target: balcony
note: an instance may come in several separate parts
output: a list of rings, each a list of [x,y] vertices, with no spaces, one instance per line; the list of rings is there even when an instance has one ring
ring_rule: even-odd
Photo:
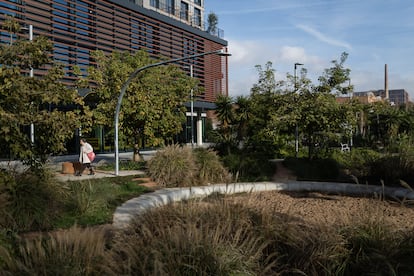
[[[173,6],[164,4],[160,2],[156,2],[158,3],[157,7],[151,6],[150,9],[154,10],[162,14],[168,15],[168,16],[179,20],[191,26],[207,32],[211,35],[215,36],[222,39],[224,38],[224,31],[218,27],[214,30],[208,30],[208,25],[206,21],[203,21],[200,14],[193,14],[188,10],[178,10]]]

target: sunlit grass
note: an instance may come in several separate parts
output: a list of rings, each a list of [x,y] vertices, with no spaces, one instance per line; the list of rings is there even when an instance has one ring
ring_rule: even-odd
[[[111,223],[113,214],[116,208],[124,202],[130,199],[149,191],[148,188],[138,185],[143,181],[135,180],[137,176],[124,176],[120,177],[100,178],[70,181],[65,184],[69,190],[69,196],[64,209],[57,220],[53,221],[56,228],[65,228],[75,224],[83,226]]]

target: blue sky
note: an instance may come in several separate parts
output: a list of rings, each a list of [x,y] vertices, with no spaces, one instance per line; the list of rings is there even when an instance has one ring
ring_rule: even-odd
[[[384,88],[384,66],[388,65],[388,89],[405,89],[409,92],[411,100],[414,100],[414,1],[410,0],[258,0],[251,1],[242,0],[205,0],[205,15],[213,11],[218,17],[218,27],[224,30],[224,38],[229,44],[229,51],[232,55],[229,59],[229,96],[249,95],[251,86],[257,81],[258,75],[254,65],[263,65],[268,61],[272,61],[277,80],[285,79],[286,73],[293,73],[294,62],[303,63],[308,72],[308,76],[315,84],[318,76],[322,75],[325,68],[331,67],[331,60],[339,60],[341,52],[347,52],[349,56],[345,66],[351,70],[351,81],[356,92]]]

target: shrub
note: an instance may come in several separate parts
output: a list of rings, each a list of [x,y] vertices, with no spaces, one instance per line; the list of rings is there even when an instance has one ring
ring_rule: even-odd
[[[401,155],[395,156],[389,155],[381,158],[372,163],[370,167],[370,173],[371,171],[370,179],[373,183],[371,184],[379,184],[382,180],[386,186],[400,186],[400,180],[404,180],[405,182],[412,183],[414,180],[414,159],[408,159]]]
[[[51,226],[50,222],[57,214],[58,209],[62,207],[62,200],[68,195],[62,185],[55,180],[51,172],[44,170],[38,170],[34,171],[30,169],[22,172],[14,170],[4,170],[0,172],[0,202],[1,206],[0,215],[0,224],[2,227],[20,231],[26,231],[47,229]]]
[[[105,238],[103,229],[83,229],[76,227],[70,229],[49,234],[45,236],[38,236],[24,241],[19,247],[14,257],[6,260],[4,267],[4,272],[10,273],[10,275],[98,275],[102,270],[102,266],[107,264],[103,261],[105,257]]]
[[[172,187],[190,186],[196,182],[197,168],[195,160],[191,149],[186,147],[181,147],[178,145],[170,145],[172,146],[167,146],[163,149],[156,152],[155,156],[148,161],[148,175],[161,186]]]
[[[157,152],[153,158],[148,161],[148,175],[161,186],[174,187],[199,185],[203,185],[208,183],[227,182],[229,177],[228,173],[224,168],[215,152],[207,149],[197,149],[193,150],[187,147],[181,147],[177,145],[170,145]]]
[[[340,164],[342,168],[347,170],[348,173],[356,177],[360,183],[366,183],[375,185],[379,185],[383,182],[387,186],[400,186],[400,181],[402,180],[410,183],[414,181],[414,155],[413,148],[410,144],[402,143],[398,147],[399,152],[395,153],[381,154],[373,150],[367,149],[361,149],[355,148],[349,153],[338,153],[334,155],[335,160]]]
[[[149,190],[142,186],[138,185],[138,181],[134,180],[135,176],[123,176],[114,178],[100,178],[71,181],[63,183],[68,192],[67,200],[65,200],[65,207],[53,224],[54,228],[67,228],[75,224],[83,226],[101,224],[111,223],[114,209],[127,200],[140,195]]]
[[[223,183],[228,182],[230,177],[227,171],[222,164],[218,156],[213,150],[201,148],[194,149],[195,160],[197,165],[198,171],[198,183],[202,185],[213,183]]]
[[[266,267],[261,267],[262,259],[262,252],[267,244],[252,229],[252,218],[259,215],[242,206],[222,203],[213,205],[188,203],[188,205],[165,206],[145,213],[136,220],[130,228],[114,245],[114,261],[110,262],[117,265],[113,269],[118,275],[258,275],[262,271],[266,271]]]
[[[371,149],[363,148],[353,148],[349,153],[337,152],[334,153],[333,157],[339,164],[341,168],[347,170],[349,174],[354,176],[362,183],[366,181],[371,174],[371,168],[372,164],[378,160],[381,156],[381,154]]]
[[[390,153],[380,158],[371,164],[371,178],[377,183],[382,181],[388,186],[400,186],[400,181],[402,180],[409,183],[413,183],[414,179],[414,152],[413,145],[410,141],[402,140],[398,145],[398,153]]]
[[[70,192],[68,204],[68,209],[74,210],[77,215],[82,215],[86,213],[90,207],[92,203],[92,196],[94,191],[90,182],[82,181],[72,181],[68,183]]]
[[[246,152],[244,153],[234,153],[223,156],[222,159],[223,163],[235,177],[235,181],[265,181],[270,179],[273,175],[275,171],[275,166],[269,161],[270,157],[266,156],[265,154],[250,152]]]
[[[337,179],[339,175],[339,167],[337,162],[333,159],[312,159],[312,160],[305,158],[286,158],[284,162],[285,166],[294,172],[298,180],[315,180],[319,181],[324,180],[324,181],[328,180],[332,181]]]
[[[349,253],[349,255],[343,266],[347,274],[345,275],[410,275],[414,270],[414,265],[412,261],[414,254],[414,236],[412,231],[405,233],[401,231],[395,231],[392,225],[386,222],[382,215],[365,214],[348,226],[342,229],[341,232],[344,237]]]
[[[4,275],[1,273],[3,272],[7,262],[9,262],[13,259],[12,252],[18,238],[18,236],[16,233],[4,228],[3,227],[0,231],[0,275]]]

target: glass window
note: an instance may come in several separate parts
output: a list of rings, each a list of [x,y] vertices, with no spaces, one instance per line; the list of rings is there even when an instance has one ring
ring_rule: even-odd
[[[201,26],[201,10],[197,8],[194,8],[194,16],[193,21],[194,19],[194,24],[197,26]]]
[[[194,0],[194,3],[197,5],[201,6],[201,0]]]
[[[188,21],[189,7],[188,3],[181,1],[180,12],[180,18],[185,20]]]
[[[175,6],[174,0],[169,0],[165,1],[167,2],[166,4],[167,12],[171,14],[174,14]]]
[[[150,0],[150,6],[157,8],[159,8],[159,0]]]

